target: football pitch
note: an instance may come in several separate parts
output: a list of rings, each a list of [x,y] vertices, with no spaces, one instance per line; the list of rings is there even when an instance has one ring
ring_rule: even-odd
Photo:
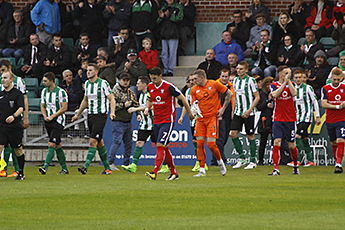
[[[26,181],[16,181],[12,178],[0,178],[1,191],[0,208],[0,230],[35,229],[142,229],[148,230],[173,229],[299,229],[344,229],[345,207],[345,174],[333,175],[333,167],[325,167],[301,168],[301,175],[292,175],[292,169],[287,167],[281,167],[281,176],[270,177],[266,175],[272,170],[272,166],[262,166],[250,171],[246,171],[242,169],[234,170],[228,167],[228,174],[224,177],[219,174],[218,167],[210,167],[206,177],[198,178],[192,178],[191,167],[183,166],[177,167],[181,178],[176,181],[166,181],[168,174],[160,174],[156,181],[150,181],[143,173],[153,167],[139,167],[137,173],[133,174],[124,171],[116,172],[112,175],[100,175],[102,167],[91,167],[87,175],[80,175],[75,167],[70,167],[71,175],[56,175],[60,167],[51,167],[45,176],[39,174],[36,166],[26,167]]]

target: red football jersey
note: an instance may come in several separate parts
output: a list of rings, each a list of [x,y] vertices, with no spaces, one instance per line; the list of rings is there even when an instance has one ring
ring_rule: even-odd
[[[275,102],[273,114],[273,121],[290,122],[298,121],[297,120],[296,112],[294,102],[294,98],[291,93],[287,84],[279,97],[275,98]],[[271,91],[274,91],[278,89],[282,84],[278,82],[273,82],[271,85]]]
[[[156,86],[152,83],[148,83],[148,88],[149,96],[153,104],[154,119],[153,123],[155,124],[168,123],[175,122],[176,112],[176,102],[175,97],[179,96],[181,94],[180,90],[170,83],[163,80],[163,81],[160,86]]]
[[[330,84],[323,86],[322,91],[322,100],[327,100],[328,103],[334,105],[339,105],[343,102],[345,101],[345,84],[341,83],[338,87],[334,87],[332,86],[334,85]],[[345,121],[345,109],[338,109],[340,110],[334,109],[326,109],[326,122],[329,123],[335,123],[341,121]]]

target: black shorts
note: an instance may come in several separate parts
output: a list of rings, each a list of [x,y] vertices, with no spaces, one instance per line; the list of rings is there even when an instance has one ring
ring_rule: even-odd
[[[45,122],[45,127],[47,131],[49,139],[49,142],[56,143],[54,144],[59,145],[61,142],[61,137],[64,127],[60,124],[54,120],[50,122]]]
[[[103,131],[107,118],[107,114],[88,114],[88,125],[90,134],[90,138],[91,138],[95,139],[99,141],[102,140],[103,136]]]
[[[0,127],[0,145],[8,146],[8,145],[13,148],[16,149],[22,146],[23,130],[22,128],[16,128]]]
[[[149,136],[150,137],[152,138],[150,139],[154,139],[153,136],[153,131],[151,130],[138,130],[138,136],[137,141],[142,141],[146,142]]]
[[[296,134],[302,136],[300,137],[305,138],[309,136],[308,129],[311,123],[309,122],[299,122],[301,123],[297,124],[297,130]]]
[[[231,122],[230,130],[233,130],[242,131],[243,125],[243,123],[245,127],[245,131],[247,135],[251,135],[254,134],[255,130],[255,124],[254,126],[255,121],[254,121],[255,116],[249,116],[248,118],[244,118],[240,116],[234,115],[234,117],[232,121]]]

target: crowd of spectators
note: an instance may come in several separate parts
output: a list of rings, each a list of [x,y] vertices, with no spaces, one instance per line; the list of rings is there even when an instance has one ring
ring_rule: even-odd
[[[51,0],[27,1],[26,6],[20,10],[14,10],[13,6],[4,0],[0,0],[0,56],[5,57],[13,57],[16,61],[23,60],[13,71],[19,76],[38,78],[39,82],[46,71],[54,72],[68,92],[77,92],[73,100],[81,100],[80,92],[86,80],[86,65],[94,61],[100,68],[100,77],[107,80],[112,88],[118,81],[118,76],[127,72],[133,91],[139,77],[147,74],[149,69],[158,66],[162,67],[165,76],[172,76],[178,55],[185,55],[187,39],[193,38],[196,32],[194,24],[196,13],[196,8],[191,0],[80,0],[72,0],[69,4],[59,0]],[[251,60],[251,74],[261,80],[270,76],[275,78],[277,66],[286,65],[294,69],[302,68],[308,71],[308,83],[312,85],[317,94],[320,95],[320,88],[326,83],[327,77],[332,67],[327,61],[329,57],[338,57],[340,52],[345,49],[345,1],[316,0],[309,2],[297,0],[290,5],[287,12],[283,12],[277,17],[273,17],[268,7],[260,0],[253,0],[249,8],[243,11],[235,10],[231,12],[230,20],[224,31],[219,31],[222,40],[212,48],[206,46],[206,60],[197,67],[205,70],[209,79],[218,79],[221,69],[228,68],[232,77],[236,76],[236,65],[244,59]],[[320,38],[331,37],[337,42],[334,48],[326,49],[320,42]],[[72,39],[72,43],[64,42],[64,38]],[[340,60],[339,67],[344,70],[345,66]],[[73,104],[69,106],[71,110],[75,109]]]

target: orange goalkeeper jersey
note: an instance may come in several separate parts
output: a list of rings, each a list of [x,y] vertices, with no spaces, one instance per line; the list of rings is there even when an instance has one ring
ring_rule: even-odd
[[[198,86],[196,85],[191,88],[191,91],[192,103],[198,99],[200,111],[204,118],[215,116],[216,116],[218,111],[221,107],[220,94],[224,93],[227,91],[227,87],[222,84],[219,82],[212,80],[207,80],[207,83],[203,86]]]

